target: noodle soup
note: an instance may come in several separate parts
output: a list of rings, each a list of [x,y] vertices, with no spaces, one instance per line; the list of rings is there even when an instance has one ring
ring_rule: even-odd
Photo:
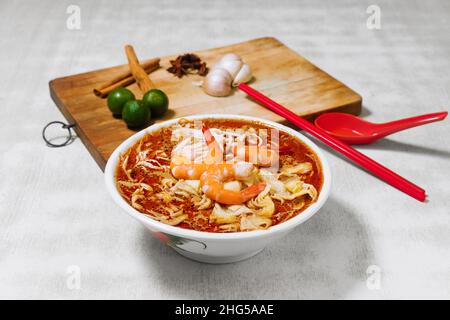
[[[172,226],[204,232],[226,233],[244,231],[265,230],[299,215],[317,200],[322,188],[323,180],[321,162],[315,153],[304,143],[294,136],[265,124],[259,122],[239,119],[205,119],[200,122],[181,119],[175,124],[147,133],[120,155],[116,168],[115,179],[117,189],[125,201],[141,213],[155,220]]]

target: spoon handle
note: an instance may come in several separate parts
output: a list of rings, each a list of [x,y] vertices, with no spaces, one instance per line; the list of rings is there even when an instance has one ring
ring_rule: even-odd
[[[384,136],[413,127],[419,126],[438,121],[445,119],[449,112],[436,112],[438,113],[433,113],[402,119],[381,124],[379,126],[383,133],[381,134]]]

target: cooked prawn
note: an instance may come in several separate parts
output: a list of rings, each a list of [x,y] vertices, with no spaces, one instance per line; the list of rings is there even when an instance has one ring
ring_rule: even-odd
[[[210,165],[206,171],[200,176],[200,184],[204,194],[211,199],[219,203],[229,205],[238,204],[242,204],[255,197],[265,189],[265,183],[258,183],[250,186],[240,191],[228,190],[224,188],[224,182],[231,180],[243,180],[248,178],[251,174],[254,168],[253,164],[246,162],[240,162],[236,163],[217,163]],[[218,158],[223,159],[223,152],[207,126],[203,123],[202,130],[206,142],[210,149],[212,154]]]
[[[207,126],[203,123],[202,130],[203,134],[207,145],[209,149],[208,153],[202,161],[201,163],[193,161],[182,155],[173,154],[171,160],[170,165],[172,174],[175,178],[179,179],[183,179],[198,180],[203,173],[207,170],[209,166],[215,163],[219,163],[223,161],[223,153],[219,145],[212,134]]]
[[[231,150],[236,160],[249,162],[262,167],[269,167],[278,163],[279,155],[288,153],[292,151],[290,147],[286,146],[282,146],[275,148],[275,144],[271,150],[268,145],[236,145],[238,146],[233,146]],[[214,158],[216,163],[223,159],[223,152],[219,145],[210,131],[208,127],[204,124],[202,124],[202,130],[206,143],[210,150],[209,157]]]
[[[239,163],[223,163],[210,165],[206,171],[200,176],[200,183],[202,191],[209,198],[219,203],[227,205],[235,205],[244,203],[255,197],[265,189],[266,183],[256,183],[240,191],[228,190],[224,188],[224,183],[230,180],[243,180],[249,177],[254,167],[251,163],[243,162]]]
[[[173,162],[171,162],[171,172],[173,176],[177,179],[193,180],[197,180],[200,179],[201,175],[207,170],[210,165],[205,163],[193,163],[185,162],[187,163],[176,164]]]
[[[209,198],[223,204],[241,204],[258,195],[265,187],[265,183],[259,183],[251,186],[239,192],[225,189],[224,183],[231,180],[245,180],[251,175],[254,169],[254,165],[247,162],[241,162],[223,163],[223,153],[219,145],[207,127],[203,123],[202,131],[210,151],[207,158],[204,162],[196,163],[180,155],[173,155],[170,166],[172,174],[175,178],[180,179],[200,180],[201,187],[204,194]]]
[[[224,183],[231,180],[245,180],[251,175],[254,169],[254,165],[247,162],[239,162],[237,163],[215,163],[211,164],[201,163],[184,163],[172,167],[172,175],[178,179],[200,180],[202,191],[207,197],[221,204],[241,204],[255,197],[265,189],[265,183],[261,183],[255,184],[239,192],[225,189]]]

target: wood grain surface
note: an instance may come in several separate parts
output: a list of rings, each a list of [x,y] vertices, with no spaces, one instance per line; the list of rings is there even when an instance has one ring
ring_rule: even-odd
[[[254,79],[251,83],[254,87],[297,113],[310,119],[323,112],[335,111],[359,114],[361,110],[361,96],[296,53],[275,38],[265,37],[228,46],[195,52],[211,67],[223,54],[231,52],[239,54],[252,68]],[[135,132],[127,127],[122,120],[113,117],[106,105],[106,101],[97,97],[92,93],[92,89],[102,83],[108,81],[129,66],[124,65],[61,78],[50,81],[51,97],[69,122],[76,124],[75,130],[98,164],[103,169],[109,156],[118,145]],[[179,79],[165,70],[177,55],[161,57],[161,68],[151,74],[151,78],[156,86],[166,92],[170,100],[170,111],[159,121],[196,114],[218,113],[241,114],[264,118],[276,121],[284,121],[279,116],[264,108],[248,98],[241,92],[233,92],[229,97],[212,97],[206,94],[194,82],[204,79],[196,74]],[[143,96],[135,83],[129,87],[137,97]],[[126,62],[124,52],[117,52],[123,55]]]

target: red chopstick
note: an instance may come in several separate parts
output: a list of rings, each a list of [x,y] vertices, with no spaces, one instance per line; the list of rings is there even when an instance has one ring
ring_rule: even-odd
[[[242,82],[238,88],[246,93],[255,100],[259,102],[271,110],[312,135],[335,150],[339,152],[357,164],[375,175],[387,183],[416,199],[423,202],[426,198],[425,190],[405,179],[389,169],[337,139],[328,134],[323,130],[315,126],[311,123],[279,104]]]

